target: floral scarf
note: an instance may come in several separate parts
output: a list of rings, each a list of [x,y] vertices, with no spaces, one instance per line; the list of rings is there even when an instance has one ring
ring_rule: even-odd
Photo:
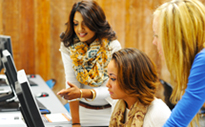
[[[143,125],[145,115],[147,111],[148,106],[145,106],[139,102],[137,102],[131,107],[129,112],[128,114],[128,118],[126,122],[125,121],[125,117],[126,105],[124,101],[125,100],[120,99],[116,104],[116,105],[112,114],[109,127],[142,127]]]
[[[109,39],[102,39],[101,44],[98,38],[95,41],[90,44],[90,46],[83,42],[78,42],[74,44],[69,47],[70,53],[71,54],[70,56],[73,61],[73,68],[75,72],[76,77],[79,82],[85,85],[88,85],[94,87],[100,86],[108,77],[107,72],[107,68],[108,64],[111,59],[111,50],[109,44],[111,43],[107,40]]]

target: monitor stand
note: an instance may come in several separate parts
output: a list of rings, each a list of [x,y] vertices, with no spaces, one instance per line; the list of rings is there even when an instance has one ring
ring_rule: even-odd
[[[3,101],[1,102],[0,103],[0,112],[10,112],[19,111],[19,102],[13,101],[8,102],[4,101]]]

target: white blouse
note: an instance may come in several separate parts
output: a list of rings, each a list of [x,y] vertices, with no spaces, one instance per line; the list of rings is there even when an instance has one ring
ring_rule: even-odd
[[[148,108],[147,112],[144,119],[143,127],[163,127],[164,123],[166,122],[169,117],[171,113],[171,111],[167,105],[160,99],[155,98],[155,99]]]
[[[85,101],[85,99],[80,100],[91,105],[105,105],[109,103],[112,105],[116,102],[112,100],[109,94],[108,89],[106,86],[107,80],[100,86],[98,87],[93,87],[79,83],[77,79],[74,71],[72,67],[72,60],[69,53],[68,48],[65,47],[63,43],[61,43],[61,45],[60,49],[63,63],[64,67],[65,73],[66,83],[68,80],[71,83],[75,84],[77,87],[87,89],[94,89],[96,92],[96,97],[93,101],[89,102]],[[91,122],[98,123],[105,122],[104,125],[109,125],[109,122],[111,114],[111,110],[110,108],[106,109],[89,111],[92,109],[87,109],[83,107],[80,106],[80,119],[81,123],[83,122],[87,123]],[[112,48],[112,54],[122,48],[118,40],[115,40],[110,43],[110,47]],[[65,83],[66,84],[66,88],[69,88],[69,86]]]
[[[143,126],[144,127],[163,127],[163,125],[167,120],[169,117],[171,113],[171,111],[167,105],[160,99],[155,98],[149,106],[146,114],[144,119]],[[125,123],[128,119],[128,114],[130,110],[127,108],[126,107],[125,119]]]

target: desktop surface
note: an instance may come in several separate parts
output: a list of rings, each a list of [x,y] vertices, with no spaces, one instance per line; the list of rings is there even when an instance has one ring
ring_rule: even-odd
[[[44,80],[42,79],[40,75],[28,75],[28,79],[38,85],[31,86],[31,89],[34,96],[42,92],[46,92],[45,91],[50,95],[46,97],[36,98],[36,100],[37,100],[41,103],[52,113],[49,114],[57,114],[62,113],[68,115],[70,118],[70,113],[68,112],[60,101],[53,92],[48,86]],[[23,118],[20,112],[21,111],[14,111],[12,112],[0,112],[0,127],[26,127],[26,125],[23,120]],[[72,123],[71,121],[61,122],[45,122],[44,120],[45,127],[72,127]],[[99,126],[99,125],[90,124],[86,123],[82,123],[81,125],[82,127],[86,127]]]
[[[70,115],[63,105],[53,92],[47,85],[40,75],[35,75],[35,77],[30,78],[29,74],[28,76],[29,80],[30,80],[38,85],[31,86],[31,89],[34,96],[39,93],[42,92],[46,91],[49,95],[48,97],[39,98],[35,98],[44,105],[51,113],[52,114],[63,113],[69,116],[71,116]],[[11,111],[7,112],[0,112],[0,126],[9,127],[26,127],[26,125],[23,120],[22,118],[23,118],[20,111]],[[71,121],[68,121],[64,122],[55,122],[49,123],[51,122],[45,122],[45,127],[72,127]]]

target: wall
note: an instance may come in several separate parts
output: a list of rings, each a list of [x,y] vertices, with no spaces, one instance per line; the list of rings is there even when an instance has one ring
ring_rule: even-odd
[[[67,21],[70,10],[74,2],[78,1],[80,0],[0,0],[0,11],[3,13],[0,13],[0,34],[7,35],[11,35],[13,49],[14,59],[16,66],[18,70],[25,69],[27,74],[40,74],[45,81],[51,78],[55,78],[57,81],[57,85],[53,88],[55,93],[64,87],[65,83],[64,74],[64,70],[59,49],[60,41],[59,36],[61,32],[65,30],[65,25],[64,25]],[[103,0],[96,0],[104,10],[108,20],[113,28],[117,32],[118,39],[123,47],[134,47],[139,49],[143,51],[148,54],[155,63],[157,65],[159,76],[163,79],[169,82],[170,80],[169,74],[164,63],[157,52],[156,46],[152,44],[153,37],[152,24],[152,14],[154,10],[157,7],[162,4],[165,0]]]

